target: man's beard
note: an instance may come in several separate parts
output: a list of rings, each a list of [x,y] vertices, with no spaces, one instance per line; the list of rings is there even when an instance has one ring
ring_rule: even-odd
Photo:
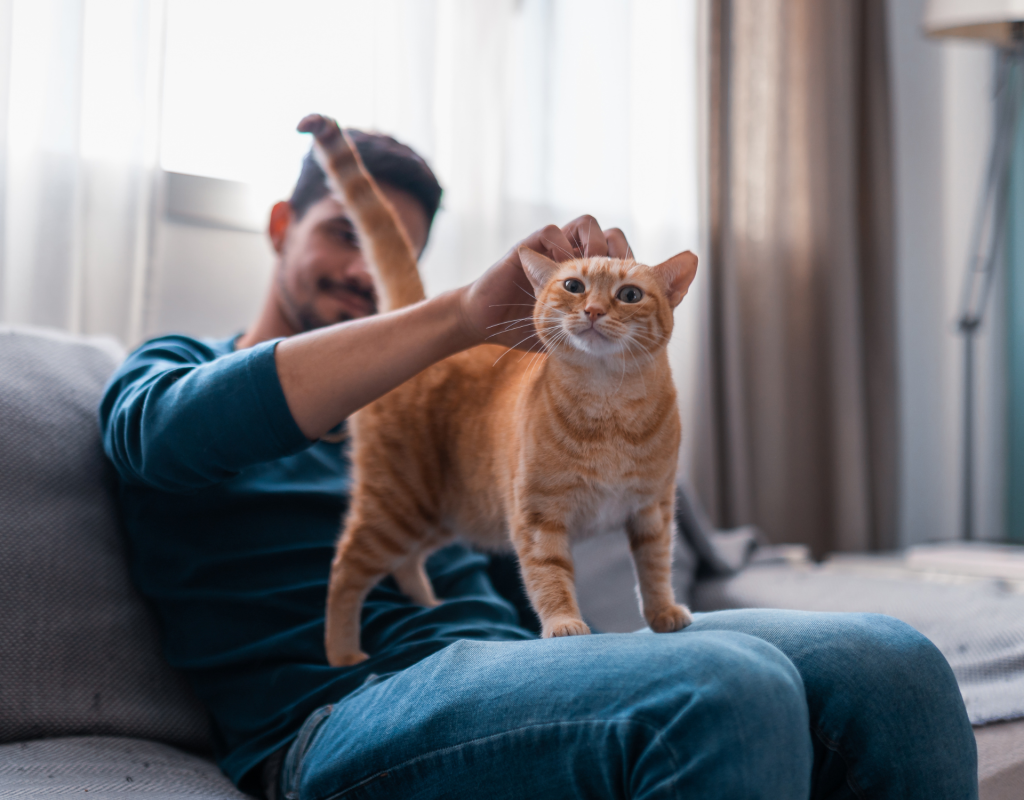
[[[336,319],[329,320],[317,315],[312,304],[295,308],[295,317],[299,327],[299,332],[306,332],[327,326],[333,324],[352,320],[354,317],[346,312],[340,312]]]

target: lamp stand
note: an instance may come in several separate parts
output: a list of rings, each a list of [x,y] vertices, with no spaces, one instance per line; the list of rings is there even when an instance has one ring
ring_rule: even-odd
[[[1024,32],[1019,22],[1013,25],[1014,46],[998,50],[995,93],[996,109],[996,123],[984,189],[972,232],[971,249],[963,280],[957,328],[964,341],[963,388],[962,473],[962,506],[961,533],[964,540],[974,540],[974,399],[976,335],[983,321],[986,304],[1004,237],[1007,213],[1009,174],[1024,86]]]

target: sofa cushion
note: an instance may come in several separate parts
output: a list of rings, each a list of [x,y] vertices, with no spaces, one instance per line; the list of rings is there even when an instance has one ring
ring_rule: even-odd
[[[977,579],[921,573],[903,567],[900,558],[866,557],[836,559],[820,565],[791,565],[769,564],[751,566],[731,577],[697,582],[693,596],[693,610],[706,611],[730,608],[774,608],[818,611],[882,613],[900,619],[927,636],[945,656],[957,679],[972,724],[1024,717],[1024,592],[1003,580]]]
[[[118,524],[111,471],[101,449],[96,411],[105,382],[124,353],[116,344],[35,329],[0,327],[0,743],[39,737],[90,734],[138,736],[196,749],[208,748],[207,716],[181,679],[162,659],[155,619],[131,585]]]
[[[86,791],[92,800],[117,800],[135,795],[163,800],[248,800],[248,796],[240,793],[212,762],[157,742],[115,737],[72,737],[40,740],[0,746],[0,785],[4,796],[28,797],[83,796]]]

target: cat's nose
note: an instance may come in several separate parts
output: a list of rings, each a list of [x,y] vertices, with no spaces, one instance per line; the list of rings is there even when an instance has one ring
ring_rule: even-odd
[[[605,315],[606,311],[602,306],[591,303],[585,307],[584,311],[592,323],[597,321],[600,317]]]

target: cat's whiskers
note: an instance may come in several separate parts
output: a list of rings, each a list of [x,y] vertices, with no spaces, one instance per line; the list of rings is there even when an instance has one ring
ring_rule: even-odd
[[[520,388],[524,381],[531,379],[533,373],[537,368],[539,364],[544,363],[546,353],[538,350],[538,352],[529,354],[533,360],[523,375],[520,380]]]
[[[545,346],[544,341],[539,336],[537,330],[535,330],[529,335],[522,339],[499,356],[492,365],[493,368],[508,352],[517,348],[522,344],[532,338],[537,338],[540,345]],[[532,345],[526,352],[529,353],[536,345]],[[559,327],[556,322],[552,327]],[[542,328],[543,330],[547,330],[549,328]],[[500,331],[499,333],[504,333],[504,331]],[[497,333],[491,335],[498,335]]]
[[[487,326],[487,330],[501,325],[508,325],[513,323],[520,322],[528,320],[532,320],[535,318],[531,315],[520,318],[516,318],[511,320],[507,320],[503,321]]]
[[[527,341],[531,338],[537,337],[536,332],[531,332],[531,334],[518,342],[503,353],[493,362],[492,367],[496,365],[505,355],[521,345]]]
[[[488,306],[489,308],[511,306],[523,306],[532,308],[536,304],[532,303],[507,303],[505,304],[491,304]]]
[[[653,334],[636,330],[632,330],[629,335],[637,344],[642,346],[645,343],[641,340],[647,340],[652,349],[658,349],[664,346],[668,342],[663,338],[654,336]]]
[[[570,231],[576,251],[577,249],[582,256],[585,250],[574,233]]]
[[[535,326],[532,320],[529,322],[502,330],[489,335],[486,339],[492,338],[506,333],[518,330],[523,330]],[[539,333],[541,331],[548,331],[556,329],[561,326],[557,323],[551,323],[553,324],[543,326],[536,328],[535,333]]]
[[[560,326],[560,330],[551,338],[550,342],[544,344],[550,351],[554,351],[559,345],[568,340],[571,335],[564,327]],[[536,368],[537,364],[535,363],[530,366],[530,373]]]
[[[531,378],[538,365],[545,362],[547,353],[543,351],[539,351],[535,353],[530,352],[532,346],[520,359],[520,363],[528,354],[533,360],[521,377],[519,386],[522,387],[523,383]],[[540,344],[544,345],[543,340]]]
[[[564,314],[567,313],[545,302],[540,300],[517,284],[514,284],[521,290],[529,296],[535,300],[535,303],[539,302],[540,304],[549,309],[558,313]]]
[[[534,343],[528,348],[522,352],[520,356],[519,361],[520,362],[527,356],[532,354],[535,349],[544,345],[543,341],[538,338],[538,341]],[[538,349],[537,352],[541,352]]]
[[[487,338],[498,335],[502,333],[530,326],[535,324],[533,317],[522,320],[519,320],[506,323],[501,323],[505,326],[500,330],[489,335]]]

